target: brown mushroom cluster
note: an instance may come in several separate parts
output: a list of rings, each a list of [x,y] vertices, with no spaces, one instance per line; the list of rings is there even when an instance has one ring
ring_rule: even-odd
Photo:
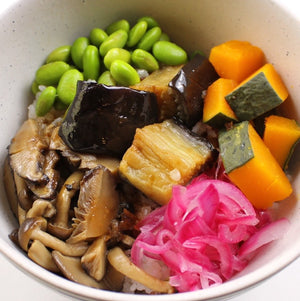
[[[136,223],[158,205],[145,197],[128,183],[122,181],[118,175],[119,160],[101,155],[86,154],[74,152],[66,145],[58,134],[62,118],[52,112],[43,117],[26,120],[22,125],[11,142],[4,170],[4,178],[7,195],[12,209],[20,225],[10,236],[12,240],[22,248],[33,261],[48,270],[78,283],[97,288],[118,291],[122,290],[125,277],[139,282],[157,293],[172,293],[173,289],[168,282],[159,280],[151,276],[132,264],[125,251],[130,249],[137,234],[135,227]]]

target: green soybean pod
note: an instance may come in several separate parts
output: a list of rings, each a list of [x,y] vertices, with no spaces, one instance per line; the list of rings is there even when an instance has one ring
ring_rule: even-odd
[[[161,41],[170,41],[170,37],[165,33],[163,31],[159,39]]]
[[[126,31],[122,29],[119,29],[108,36],[100,46],[99,51],[101,56],[104,57],[109,50],[113,48],[123,48],[125,45],[127,41],[128,35]]]
[[[130,25],[128,21],[124,19],[123,19],[116,21],[110,24],[106,29],[107,34],[109,35],[118,30],[121,29],[127,32],[128,33],[130,29]]]
[[[134,50],[131,57],[132,61],[138,68],[148,70],[146,71],[152,72],[158,69],[159,69],[159,64],[155,58],[152,54],[142,49],[138,49]]]
[[[66,105],[70,105],[72,102],[76,94],[77,85],[77,81],[79,80],[83,80],[84,79],[83,75],[79,70],[75,69],[72,69],[64,73],[59,82],[57,88],[57,94],[60,100]]]
[[[99,83],[97,84],[102,84],[110,86],[116,86],[116,82],[114,78],[112,76],[110,71],[108,70],[107,70],[103,72],[100,76],[97,82]]]
[[[36,81],[38,85],[52,86],[56,85],[59,81],[61,77],[66,71],[70,69],[70,65],[62,61],[55,61],[57,62],[53,62],[46,64],[43,65],[36,71],[35,76],[35,81]]]
[[[158,41],[160,37],[162,32],[160,28],[161,27],[154,27],[147,31],[138,44],[137,47],[138,48],[148,51],[150,51],[155,42],[157,42]]]
[[[152,29],[151,28],[159,26],[158,22],[152,17],[150,16],[144,16],[140,18],[139,18],[137,22],[144,21],[146,21],[148,26],[148,29]]]
[[[137,23],[130,29],[128,36],[127,47],[132,47],[136,45],[144,35],[145,34],[147,30],[147,26],[148,26],[146,21],[141,21]]]
[[[84,79],[87,80],[91,79],[92,80],[96,80],[99,78],[100,70],[100,57],[98,49],[95,45],[88,45],[83,55],[83,71]]]
[[[90,43],[88,38],[86,37],[78,37],[74,42],[71,47],[71,57],[75,65],[81,70],[83,69],[83,63],[82,61],[84,52],[86,48]]]
[[[156,59],[161,62],[168,65],[177,65],[185,63],[187,60],[187,55],[186,51],[176,44],[168,41],[157,41],[153,46],[152,51]]]
[[[89,37],[91,44],[97,46],[95,47],[99,47],[102,43],[108,36],[106,32],[102,29],[98,28],[93,28],[90,32]]]
[[[55,101],[56,95],[56,89],[52,86],[48,86],[42,91],[37,100],[36,107],[35,106],[36,115],[39,116],[43,116],[47,114],[51,109],[52,108]]]
[[[121,60],[115,60],[111,65],[110,71],[113,77],[116,81],[119,84],[123,86],[128,86],[136,84],[140,82],[140,78],[136,70],[129,64]]]
[[[110,69],[110,67],[113,61],[117,59],[130,63],[131,55],[131,54],[128,50],[121,48],[113,48],[108,51],[103,60],[104,64],[107,69]]]
[[[56,61],[60,61],[69,62],[70,59],[71,47],[70,45],[63,45],[65,46],[61,46],[55,49],[48,55],[46,59],[46,63],[54,62]]]

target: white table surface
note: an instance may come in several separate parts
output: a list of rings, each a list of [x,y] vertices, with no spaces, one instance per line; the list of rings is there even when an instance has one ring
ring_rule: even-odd
[[[69,301],[73,299],[49,288],[32,279],[12,265],[4,256],[0,254],[0,300],[27,301]],[[291,301],[300,301],[300,258],[271,278],[262,283],[258,286],[237,297],[229,300],[236,301],[266,301],[264,300],[280,301],[284,300]],[[293,0],[276,0],[279,1],[283,1],[285,6],[287,6],[295,14],[294,8],[300,4]],[[0,11],[12,4],[13,0],[8,1],[0,1]],[[299,16],[300,18],[300,10],[298,10]]]

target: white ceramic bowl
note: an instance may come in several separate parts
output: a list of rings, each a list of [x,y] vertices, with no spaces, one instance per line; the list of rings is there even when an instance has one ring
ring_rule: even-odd
[[[120,18],[132,20],[144,15],[150,15],[157,19],[165,31],[177,42],[188,50],[203,49],[207,54],[212,46],[231,39],[247,40],[263,49],[269,62],[273,63],[285,82],[290,92],[290,98],[284,106],[287,115],[300,121],[300,87],[299,83],[300,71],[300,21],[292,12],[287,10],[276,2],[268,0],[213,0],[187,0],[183,1],[159,0],[146,1],[122,0],[54,0],[50,1],[36,0],[14,1],[0,15],[0,33],[1,37],[0,52],[1,87],[0,114],[0,153],[1,167],[7,152],[6,148],[27,114],[26,107],[32,100],[30,88],[34,73],[44,60],[49,51],[63,44],[72,43],[77,36],[87,35],[92,27],[104,27],[111,22]],[[284,268],[300,255],[300,205],[299,201],[300,187],[299,158],[296,154],[291,165],[295,193],[287,200],[283,201],[275,212],[278,217],[285,216],[291,221],[291,228],[282,240],[272,243],[252,261],[245,270],[223,285],[205,290],[182,294],[155,296],[130,296],[131,301],[166,300],[200,300],[223,299],[253,286]],[[128,300],[128,295],[93,289],[76,284],[50,273],[33,263],[9,240],[8,235],[16,226],[16,222],[9,209],[1,178],[0,180],[0,251],[14,264],[29,275],[54,289],[85,300]]]

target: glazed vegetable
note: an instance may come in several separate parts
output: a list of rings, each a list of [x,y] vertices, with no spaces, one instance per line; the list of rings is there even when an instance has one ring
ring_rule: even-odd
[[[214,69],[214,68],[208,60],[208,59],[203,56],[197,53],[190,61],[186,63],[173,79],[170,81],[169,86],[175,90],[178,95],[178,117],[189,127],[193,126],[202,116],[203,104],[203,92],[219,77]]]
[[[300,138],[300,127],[294,120],[279,116],[273,115],[265,118],[265,129],[263,139],[264,142],[282,168],[286,169],[290,158],[296,145]]]
[[[171,87],[168,86],[169,82],[174,78],[179,71],[182,65],[177,66],[166,66],[155,71],[148,76],[139,83],[135,85],[131,86],[131,88],[138,90],[146,91],[154,93],[156,96],[159,109],[159,120],[162,121],[166,119],[170,118],[176,114],[177,110],[177,100],[178,96]]]
[[[163,279],[166,275],[170,275],[169,282],[180,292],[190,291],[207,288],[221,283],[245,267],[249,259],[249,255],[253,255],[258,248],[274,239],[282,237],[289,226],[288,220],[284,219],[279,220],[276,225],[269,225],[270,218],[267,213],[261,215],[257,214],[250,202],[233,184],[218,180],[211,179],[205,175],[201,175],[185,187],[174,185],[172,198],[168,204],[150,213],[139,225],[141,233],[136,239],[131,252],[133,262],[147,272]],[[255,238],[251,240],[253,233]]]
[[[270,207],[274,202],[282,200],[288,197],[292,192],[292,187],[287,177],[271,153],[253,127],[247,120],[238,124],[230,130],[221,132],[219,136],[220,153],[225,167],[226,172],[233,183],[237,185],[256,208],[264,209]]]
[[[59,130],[59,134],[65,143],[74,151],[121,156],[131,144],[135,133],[136,128],[141,127],[156,122],[158,117],[158,109],[155,95],[149,92],[139,91],[124,87],[111,87],[95,83],[79,81],[78,83],[76,96]]]
[[[238,84],[233,80],[220,78],[209,86],[207,90],[204,102],[203,113],[203,122],[207,123],[212,126],[219,128],[223,126],[227,122],[234,121],[238,121],[234,113],[225,99],[225,96],[233,90]]]
[[[246,41],[231,40],[216,46],[211,49],[209,59],[219,75],[221,77],[234,80],[240,82],[249,76],[258,69],[264,64],[265,59],[263,51],[259,48]]]
[[[288,96],[288,91],[279,75],[271,64],[266,64],[241,83],[231,92],[225,98],[240,121],[253,119],[276,107],[286,100]]]
[[[171,197],[172,190],[172,186],[176,184],[186,184],[203,169],[207,164],[214,159],[215,151],[210,143],[203,138],[192,133],[186,128],[177,124],[172,120],[167,120],[162,123],[158,123],[137,129],[134,139],[131,146],[124,155],[121,161],[119,170],[121,174],[125,178],[150,198],[162,205],[168,203]]]

